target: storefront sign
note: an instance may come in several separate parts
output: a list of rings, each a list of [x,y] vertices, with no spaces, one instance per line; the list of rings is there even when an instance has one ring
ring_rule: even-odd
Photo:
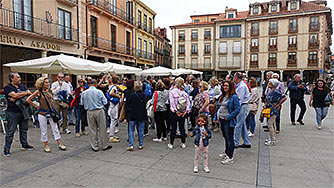
[[[36,41],[33,40],[30,45],[32,47],[46,49],[50,49],[60,51],[60,45],[55,44],[51,43]],[[17,45],[24,46],[24,40],[21,38],[14,37],[7,35],[0,35],[0,41],[4,43],[14,44]]]

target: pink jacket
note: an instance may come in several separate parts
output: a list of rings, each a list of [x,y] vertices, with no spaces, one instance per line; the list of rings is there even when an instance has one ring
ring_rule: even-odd
[[[177,88],[173,88],[170,92],[169,94],[170,104],[170,109],[174,114],[177,110],[177,108],[176,107],[178,103],[178,98],[182,96],[187,100],[187,110],[186,110],[188,114],[190,111],[190,104],[189,97],[185,91],[182,91]]]

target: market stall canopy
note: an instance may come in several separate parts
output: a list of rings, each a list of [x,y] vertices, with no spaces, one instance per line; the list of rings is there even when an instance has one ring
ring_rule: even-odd
[[[133,74],[140,73],[142,70],[139,68],[123,65],[115,63],[108,62],[107,65],[109,65],[112,69],[108,71],[111,72],[112,72],[116,74]]]
[[[204,73],[199,71],[188,69],[181,68],[173,70],[173,75],[178,76],[178,75],[187,74],[185,75],[192,74],[202,74]]]
[[[145,70],[141,71],[141,72],[136,74],[136,75],[149,76],[149,75],[152,76],[168,76],[173,75],[173,70],[171,69],[159,66],[157,67],[152,68]]]
[[[93,61],[60,54],[60,55],[51,56],[47,57],[24,61],[12,63],[4,64],[5,67],[10,67],[11,71],[18,72],[28,73],[51,74],[56,74],[60,72],[67,73],[65,74],[84,75],[98,74],[101,72],[106,72],[113,71],[112,65],[108,63],[100,63]]]

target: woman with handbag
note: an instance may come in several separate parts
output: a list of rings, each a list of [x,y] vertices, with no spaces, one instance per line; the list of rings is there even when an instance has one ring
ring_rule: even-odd
[[[193,104],[190,115],[190,118],[192,126],[192,130],[195,128],[196,124],[196,120],[198,115],[202,113],[204,113],[208,116],[209,112],[208,106],[210,101],[209,100],[209,94],[207,90],[208,90],[208,83],[204,81],[201,81],[199,85],[199,91],[197,95],[195,96]]]
[[[37,108],[38,112],[38,120],[40,125],[41,133],[41,140],[44,144],[44,151],[48,153],[52,151],[51,150],[48,144],[47,129],[47,122],[48,120],[50,124],[53,132],[54,138],[57,142],[60,150],[66,150],[66,146],[61,142],[61,138],[57,123],[58,120],[59,122],[59,115],[55,110],[52,103],[52,95],[49,89],[50,84],[48,78],[44,77],[41,77],[36,81],[35,86],[37,90],[31,95],[27,98],[27,103],[31,105],[36,108]],[[36,97],[38,97],[40,105],[38,106],[32,102],[32,99]]]
[[[167,134],[165,120],[167,115],[167,111],[166,100],[167,102],[169,97],[167,89],[166,91],[165,88],[165,86],[161,79],[156,83],[155,88],[156,89],[155,91],[152,98],[153,100],[154,120],[155,119],[157,130],[157,138],[153,139],[154,142],[162,142],[162,140],[167,140]]]
[[[334,105],[333,96],[328,86],[324,80],[322,79],[318,79],[315,84],[315,88],[312,91],[312,93],[310,99],[309,106],[311,107],[313,106],[315,110],[316,114],[317,127],[320,131],[322,127],[322,121],[327,115],[330,104]]]
[[[278,90],[276,89],[279,85],[280,83],[281,82],[276,79],[270,79],[268,85],[268,86],[270,90],[266,97],[265,108],[262,112],[263,114],[265,111],[269,111],[269,113],[270,114],[264,116],[266,117],[267,116],[268,120],[267,122],[269,130],[270,138],[271,139],[266,139],[265,145],[270,146],[275,146],[276,144],[276,120],[275,120],[280,111],[282,106],[281,106],[287,99],[287,97]]]
[[[257,80],[253,77],[249,79],[249,84],[251,88],[251,93],[249,103],[248,101],[249,105],[250,112],[248,115],[246,119],[246,124],[248,131],[249,129],[248,136],[250,137],[254,136],[255,132],[256,123],[255,118],[255,116],[258,110],[258,105],[260,101],[260,97],[258,93],[257,86]]]

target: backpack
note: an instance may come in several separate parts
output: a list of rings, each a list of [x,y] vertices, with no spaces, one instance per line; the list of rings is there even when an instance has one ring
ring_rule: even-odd
[[[187,110],[187,101],[185,97],[184,97],[182,93],[181,95],[179,94],[180,97],[178,98],[176,107],[177,109],[177,111],[183,111],[183,112]]]
[[[143,83],[145,86],[145,94],[147,98],[151,98],[152,94],[152,88],[150,84],[146,82],[143,82]]]
[[[201,108],[205,101],[204,102],[203,93],[201,92],[199,93],[198,93],[194,99],[194,102],[193,107],[197,109],[198,110]]]
[[[116,97],[112,97],[110,94],[110,91],[114,88],[116,87],[114,85],[110,87],[109,91],[108,91],[106,96],[107,96],[108,101],[114,104],[115,105],[117,105],[119,103],[120,99]]]

